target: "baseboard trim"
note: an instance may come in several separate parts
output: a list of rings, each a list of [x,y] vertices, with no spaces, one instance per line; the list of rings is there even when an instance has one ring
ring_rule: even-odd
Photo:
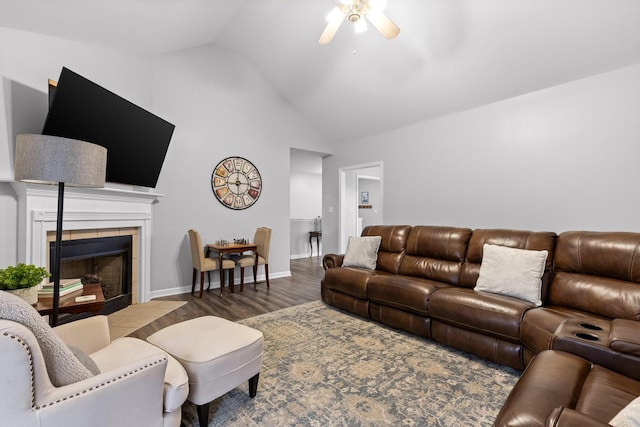
[[[150,300],[154,298],[165,297],[179,294],[190,293],[191,291],[191,284],[188,285],[178,286],[171,288],[158,290],[154,290],[148,293]],[[292,276],[290,269],[282,272],[270,273],[270,280]],[[212,273],[211,289],[220,289],[219,281],[213,281],[214,273]],[[253,284],[253,278],[251,274],[247,274],[245,277],[245,284]],[[259,285],[266,280],[266,276],[263,274],[258,274],[257,279]],[[237,273],[234,279],[236,285],[239,284],[239,275]],[[199,281],[197,284],[197,290],[199,290]]]

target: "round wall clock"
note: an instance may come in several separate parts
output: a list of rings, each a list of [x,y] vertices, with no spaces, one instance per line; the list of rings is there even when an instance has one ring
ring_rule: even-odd
[[[238,210],[245,209],[253,205],[258,199],[261,193],[262,185],[261,175],[256,167],[248,160],[241,157],[228,157],[220,162],[214,169],[211,180],[212,189],[217,199],[225,206],[231,209]]]

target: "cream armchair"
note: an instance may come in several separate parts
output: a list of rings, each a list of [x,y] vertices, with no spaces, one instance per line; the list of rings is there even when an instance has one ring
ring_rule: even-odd
[[[179,426],[181,421],[181,406],[188,394],[188,379],[182,366],[164,351],[140,339],[125,337],[110,342],[108,325],[106,316],[94,316],[54,328],[57,335],[68,345],[77,347],[89,356],[100,370],[98,374],[70,384],[56,387],[52,384],[41,348],[31,330],[19,323],[9,320],[0,320],[0,387],[2,394],[0,401],[0,415],[3,425],[27,427],[34,426],[102,426],[106,427],[147,426]]]

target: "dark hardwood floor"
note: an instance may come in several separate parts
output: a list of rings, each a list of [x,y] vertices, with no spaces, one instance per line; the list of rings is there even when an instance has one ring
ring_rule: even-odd
[[[177,309],[130,334],[130,336],[144,339],[155,332],[169,325],[182,321],[205,315],[212,315],[235,321],[320,299],[320,282],[324,274],[321,263],[321,257],[315,256],[308,258],[294,259],[290,261],[291,277],[270,279],[270,290],[266,286],[266,281],[258,282],[257,291],[253,290],[253,282],[245,283],[244,293],[239,293],[239,284],[235,285],[235,293],[230,293],[227,287],[219,298],[219,289],[213,289],[205,291],[202,299],[198,298],[197,290],[193,295],[188,293],[159,298],[154,300],[187,301],[188,303]],[[258,274],[262,274],[261,266]],[[239,282],[239,276],[234,281]]]

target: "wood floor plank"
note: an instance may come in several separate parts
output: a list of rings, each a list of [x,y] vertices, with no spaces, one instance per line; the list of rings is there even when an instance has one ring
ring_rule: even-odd
[[[202,299],[198,298],[198,291],[192,295],[188,293],[153,299],[157,300],[187,301],[188,303],[177,309],[130,334],[129,336],[144,339],[155,332],[165,327],[178,322],[206,315],[212,315],[235,321],[320,299],[320,282],[324,274],[321,263],[321,257],[314,256],[309,258],[294,259],[290,261],[291,277],[272,279],[268,290],[264,281],[258,283],[256,292],[253,288],[253,283],[245,284],[244,292],[240,294],[238,283],[235,287],[235,293],[230,293],[226,288],[221,298],[218,289],[213,289],[205,292]]]

